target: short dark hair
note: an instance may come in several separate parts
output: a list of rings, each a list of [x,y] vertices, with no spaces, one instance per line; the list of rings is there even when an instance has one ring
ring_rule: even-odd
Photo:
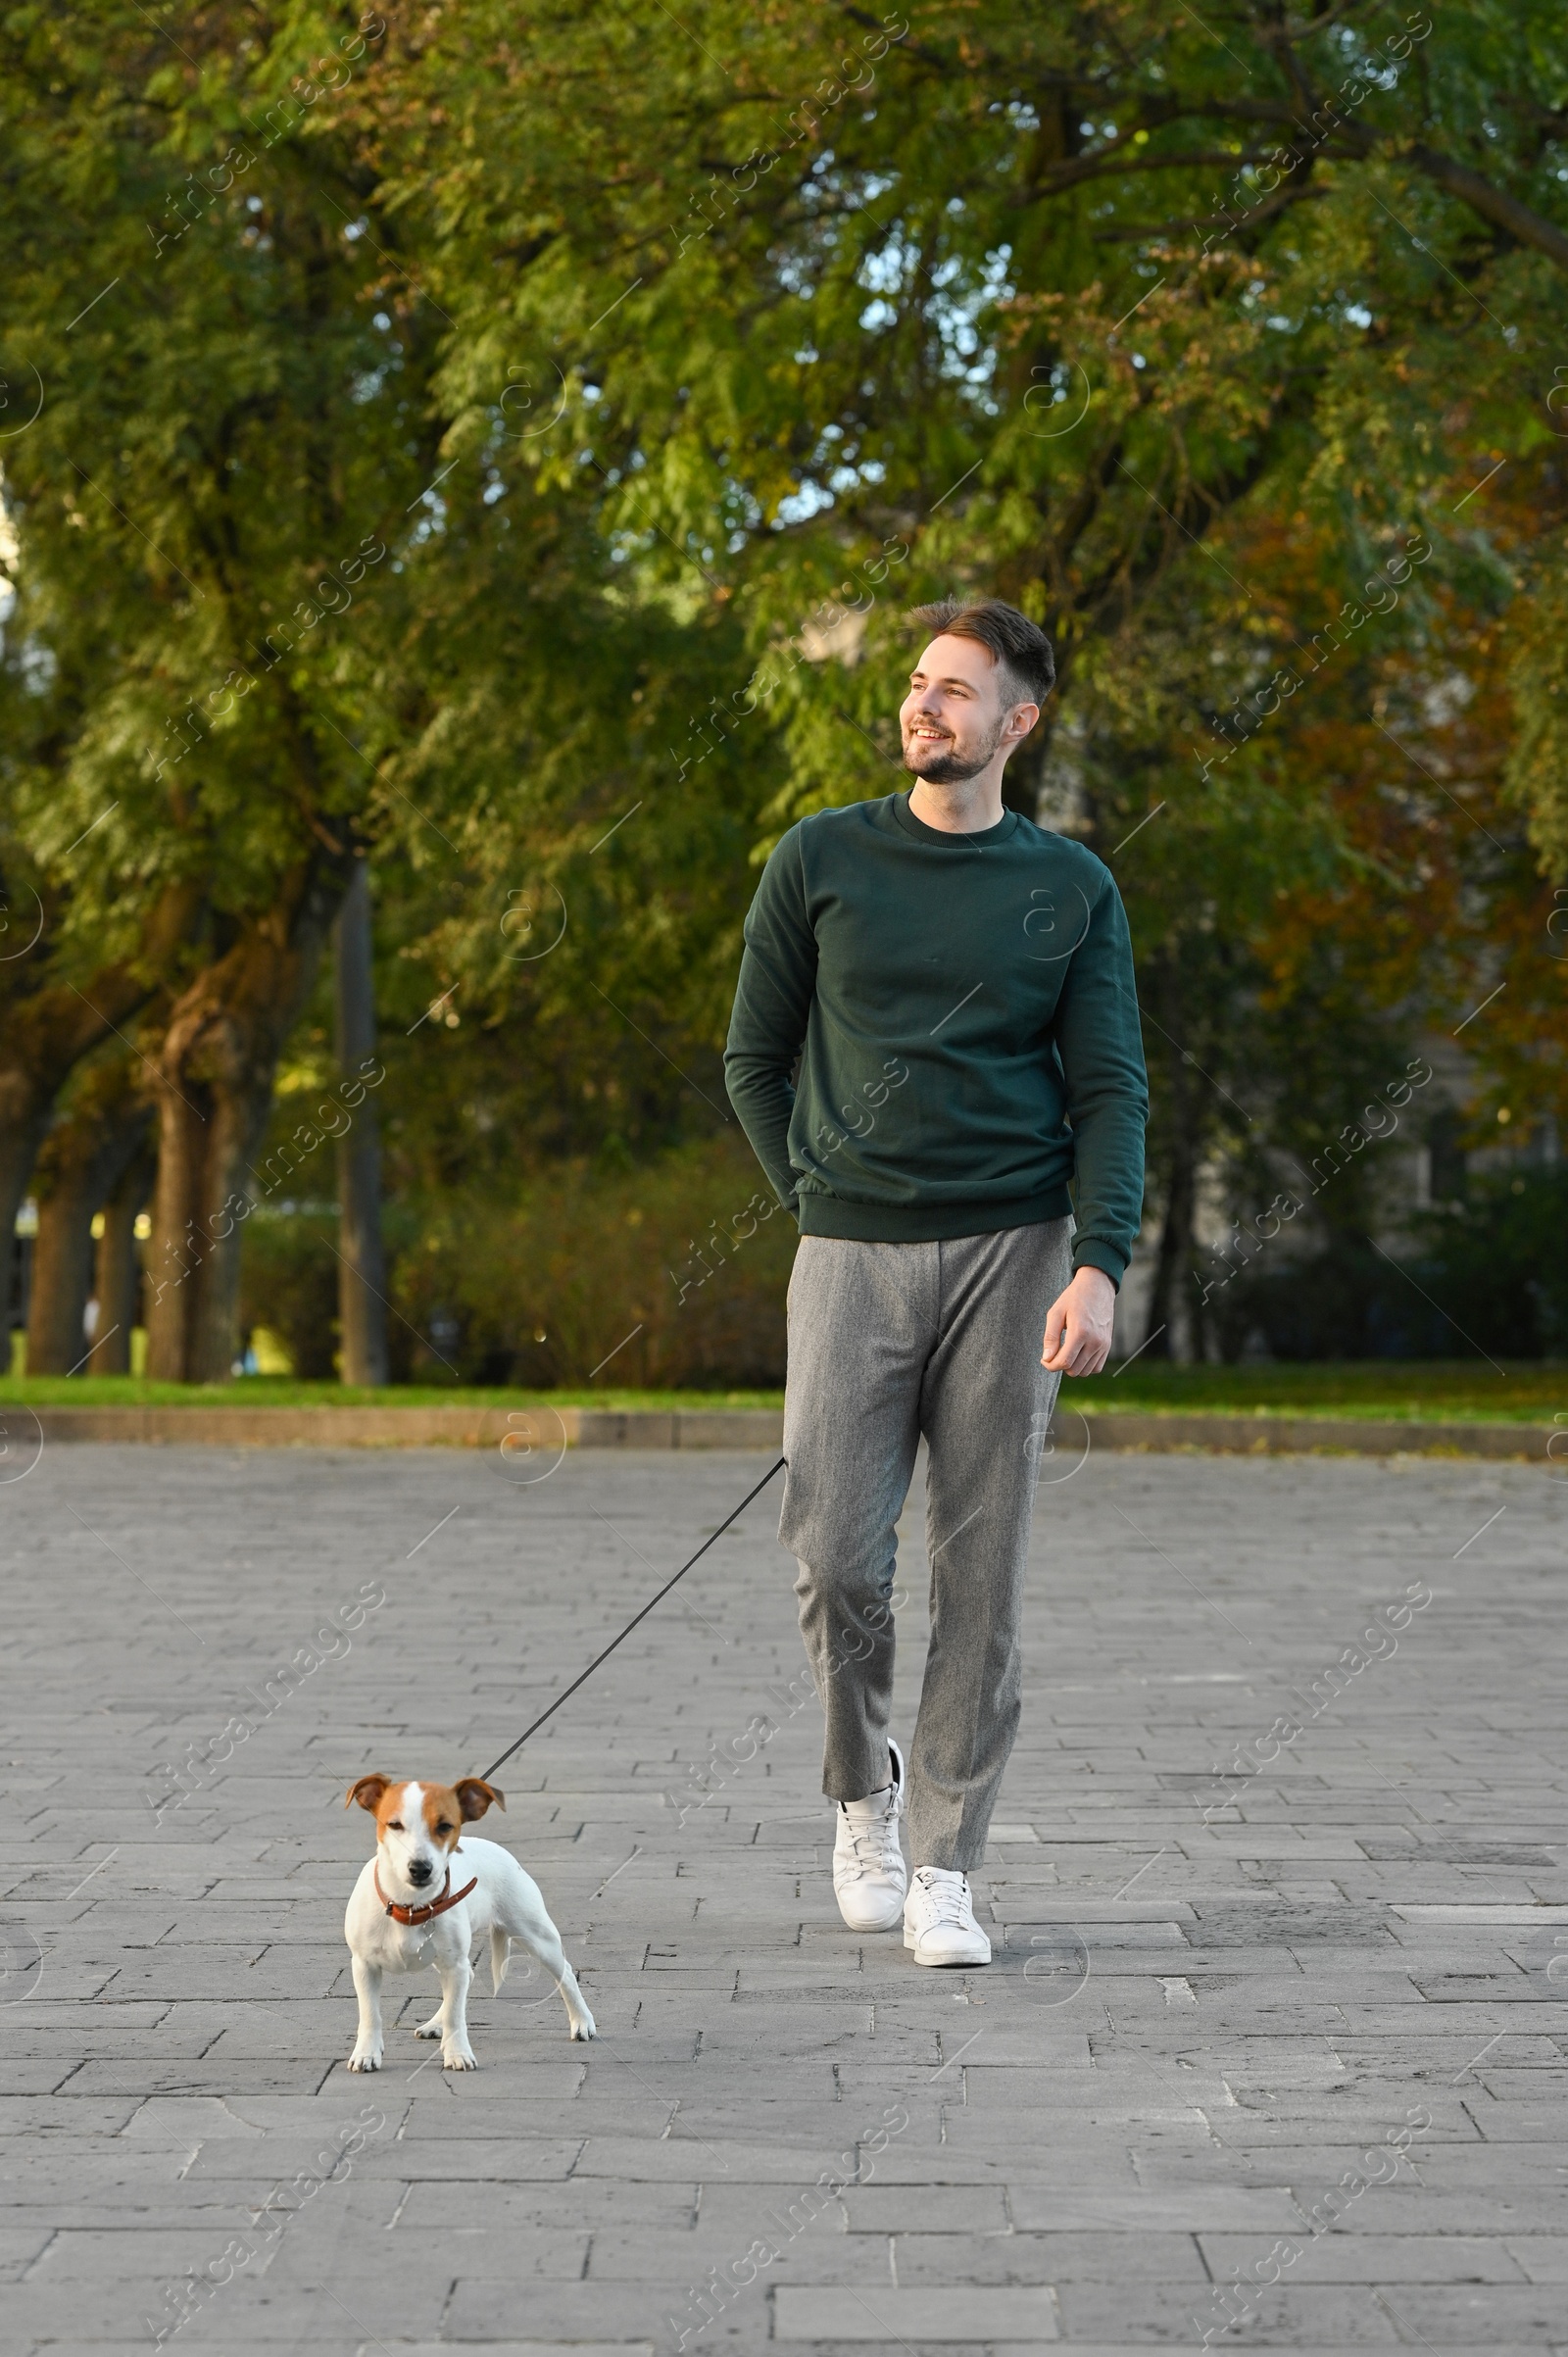
[[[1030,702],[1042,707],[1056,681],[1053,646],[1044,631],[1019,610],[1000,600],[968,601],[950,599],[914,608],[910,618],[925,625],[932,636],[952,635],[975,640],[986,646],[1007,677],[1007,685],[1017,691],[1011,702]]]

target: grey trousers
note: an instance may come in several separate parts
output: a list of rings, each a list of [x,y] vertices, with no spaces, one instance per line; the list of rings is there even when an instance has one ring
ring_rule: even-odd
[[[1042,1440],[1059,1380],[1040,1366],[1047,1310],[1071,1278],[1068,1219],[952,1241],[903,1244],[802,1237],[789,1289],[785,1452],[788,1462],[779,1539],[799,1559],[800,1627],[826,1720],[823,1792],[833,1799],[856,1800],[887,1785],[895,1642],[892,1615],[897,1521],[909,1489],[920,1436],[928,1441],[927,1516],[931,1565],[929,1651],[908,1763],[910,1864],[967,1871],[978,1864],[1021,1710],[1020,1603]]]

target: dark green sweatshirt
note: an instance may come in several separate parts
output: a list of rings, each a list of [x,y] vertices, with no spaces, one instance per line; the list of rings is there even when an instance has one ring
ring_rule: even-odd
[[[744,958],[726,1053],[728,1094],[776,1193],[808,1234],[894,1242],[956,1238],[1076,1215],[1074,1264],[1098,1266],[1119,1284],[1141,1222],[1148,1094],[1127,921],[1110,872],[1089,850],[1008,811],[998,826],[966,837],[926,827],[902,794],[808,816],[772,852],[746,922]]]

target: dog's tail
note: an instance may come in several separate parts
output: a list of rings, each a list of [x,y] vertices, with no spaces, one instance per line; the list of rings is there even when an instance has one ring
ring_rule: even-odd
[[[500,1928],[493,1928],[491,1935],[491,1951],[493,1991],[498,1994],[507,1976],[510,1959],[510,1940],[508,1934]]]

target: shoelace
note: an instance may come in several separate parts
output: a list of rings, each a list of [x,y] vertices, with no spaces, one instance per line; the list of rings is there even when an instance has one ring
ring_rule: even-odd
[[[948,1926],[965,1926],[970,1916],[969,1896],[965,1881],[952,1883],[944,1881],[939,1882],[922,1872],[916,1878],[936,1912],[932,1928]]]
[[[902,1858],[899,1841],[897,1813],[890,1809],[885,1818],[859,1827],[846,1814],[843,1820],[850,1834],[850,1845],[855,1868],[858,1873],[890,1871]],[[868,1854],[862,1854],[862,1845],[868,1845]]]

